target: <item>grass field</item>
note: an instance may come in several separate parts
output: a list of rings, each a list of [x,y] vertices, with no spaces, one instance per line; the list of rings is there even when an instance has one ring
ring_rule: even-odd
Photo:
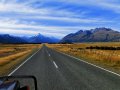
[[[34,44],[36,45],[32,44],[0,44],[0,76],[5,75],[6,75],[18,65],[22,62],[33,53],[38,50],[41,46],[41,45]]]
[[[95,47],[95,46],[102,47],[120,47],[120,43],[118,42],[110,42],[108,43],[102,42],[100,43],[86,43],[70,44],[48,44],[47,46],[60,51],[74,56],[82,59],[87,61],[101,66],[105,68],[109,69],[118,73],[120,73],[120,50],[106,50],[90,49],[85,49],[88,47],[92,47],[90,46]]]

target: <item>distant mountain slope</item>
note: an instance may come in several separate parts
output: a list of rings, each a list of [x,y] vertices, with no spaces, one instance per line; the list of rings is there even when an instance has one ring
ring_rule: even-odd
[[[0,37],[0,43],[27,43],[27,41],[19,37],[8,35],[10,34],[1,34]]]
[[[59,42],[59,39],[52,37],[47,37],[43,35],[39,34],[35,36],[29,37],[27,37],[23,36],[25,37],[20,37],[14,36],[7,34],[0,34],[0,43],[55,43]]]
[[[120,41],[120,32],[112,30],[113,29],[105,28],[94,28],[96,29],[86,30],[82,31],[84,30],[77,31],[79,32],[69,34],[63,38],[60,42],[62,43],[69,42],[103,42],[116,41]]]

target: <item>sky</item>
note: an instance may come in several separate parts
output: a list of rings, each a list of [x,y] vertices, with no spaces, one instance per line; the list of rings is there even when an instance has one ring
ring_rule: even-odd
[[[40,33],[47,36],[51,36],[59,38],[61,38],[70,33],[73,33],[77,31],[82,29],[85,30],[101,27],[111,28],[117,31],[120,31],[120,0],[0,0],[0,34],[6,34],[28,36],[36,35],[36,34]]]

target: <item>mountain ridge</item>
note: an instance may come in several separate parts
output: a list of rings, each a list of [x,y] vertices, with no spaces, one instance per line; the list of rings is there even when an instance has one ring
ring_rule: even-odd
[[[109,28],[101,27],[103,28],[98,28],[87,30],[79,30],[78,32],[69,34],[67,35],[63,38],[62,39],[60,42],[60,43],[75,42],[109,42],[116,41],[120,41],[120,32],[113,30]]]
[[[11,44],[23,43],[55,43],[59,42],[59,39],[52,37],[48,37],[43,35],[39,33],[38,35],[33,36],[29,37],[27,36],[19,37],[21,36],[16,36],[8,34],[0,34],[0,43],[2,43],[5,44],[3,43],[9,44],[13,43]]]

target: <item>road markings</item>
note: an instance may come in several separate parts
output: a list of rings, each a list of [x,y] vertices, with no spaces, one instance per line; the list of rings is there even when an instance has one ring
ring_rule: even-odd
[[[50,58],[50,56],[51,56],[49,52],[48,51],[47,49],[46,51]]]
[[[48,53],[47,49],[46,52]]]
[[[15,69],[10,73],[7,75],[10,76],[15,72],[22,66],[29,60],[36,54],[40,51],[41,48],[37,51],[31,56],[27,59]]]
[[[53,63],[54,64],[57,69],[58,67],[57,65],[54,60]]]
[[[108,72],[118,76],[120,77],[120,74],[114,72],[101,67],[94,64],[88,62],[80,59],[73,56],[71,56],[65,53],[58,51],[56,51],[62,54],[73,58],[77,60],[85,63],[98,68],[100,69]]]

